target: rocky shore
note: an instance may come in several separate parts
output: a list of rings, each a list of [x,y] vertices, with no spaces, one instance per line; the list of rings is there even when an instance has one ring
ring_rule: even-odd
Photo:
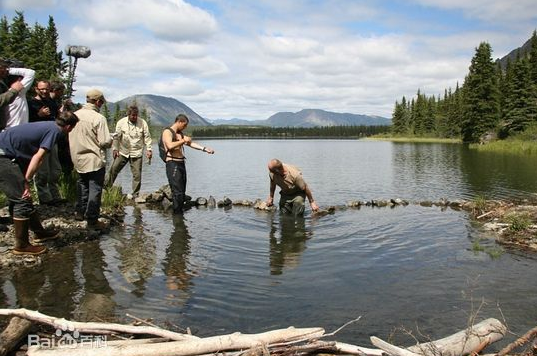
[[[391,199],[353,200],[341,205],[325,207],[312,214],[313,218],[348,210],[357,210],[367,208],[403,208],[409,205],[417,205],[425,207],[438,207],[443,210],[449,209],[467,211],[477,223],[481,223],[484,231],[503,246],[515,247],[537,252],[537,203],[527,201],[515,202],[511,201],[483,200],[470,201],[462,200],[450,201],[443,199],[436,201],[412,201],[396,198]],[[36,206],[45,227],[53,227],[61,231],[59,238],[45,243],[50,249],[57,249],[64,246],[91,240],[98,238],[104,232],[88,229],[86,221],[77,221],[74,217],[74,208],[72,204],[66,204],[57,207],[43,206]],[[220,209],[230,209],[235,206],[250,208],[270,212],[275,212],[277,208],[273,206],[268,207],[264,201],[260,199],[253,201],[245,199],[232,200],[228,196],[218,200],[210,195],[209,198],[201,197],[193,199],[188,196],[185,205],[185,209],[201,207]],[[13,226],[7,223],[7,231],[0,232],[0,268],[15,267],[19,265],[39,265],[42,258],[46,258],[46,254],[39,256],[16,256],[11,253],[11,249],[14,243]],[[126,200],[126,204],[136,205],[148,209],[172,210],[171,189],[167,185],[152,193],[145,193],[134,199]],[[123,209],[112,211],[103,210],[101,220],[110,228],[122,223],[124,214]],[[6,220],[9,214],[7,208],[2,208],[0,212],[0,217]]]

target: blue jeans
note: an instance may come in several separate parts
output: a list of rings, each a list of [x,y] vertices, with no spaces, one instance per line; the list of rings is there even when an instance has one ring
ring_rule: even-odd
[[[187,178],[186,171],[186,167],[184,161],[167,161],[166,164],[166,172],[169,184],[172,192],[173,212],[176,214],[182,214],[185,197]]]
[[[0,156],[0,190],[8,197],[10,208],[13,212],[13,217],[16,219],[23,220],[28,219],[30,215],[34,212],[34,207],[32,201],[28,199],[23,199],[22,196],[24,191],[25,179],[23,171],[16,162],[14,162],[9,158],[4,156]]]
[[[105,169],[104,167],[96,171],[85,173],[79,173],[79,178],[77,182],[77,196],[76,211],[86,217],[87,222],[96,222],[100,215],[101,199],[105,175]]]

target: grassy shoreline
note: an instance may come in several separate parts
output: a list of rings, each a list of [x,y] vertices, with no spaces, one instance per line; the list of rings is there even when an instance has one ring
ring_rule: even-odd
[[[434,137],[415,137],[409,136],[407,137],[399,136],[374,135],[369,137],[365,138],[366,140],[379,141],[403,142],[414,143],[462,143],[461,139],[440,138]]]

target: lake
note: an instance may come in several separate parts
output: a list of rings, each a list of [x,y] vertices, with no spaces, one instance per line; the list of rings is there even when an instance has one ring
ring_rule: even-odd
[[[479,309],[479,319],[490,317],[505,319],[514,332],[522,333],[534,326],[537,315],[536,255],[509,249],[495,259],[486,252],[473,252],[472,245],[476,239],[487,249],[500,249],[489,234],[473,223],[466,212],[411,204],[404,207],[350,209],[319,218],[311,217],[308,205],[304,219],[295,219],[246,207],[190,209],[182,218],[160,211],[126,207],[125,223],[97,241],[85,242],[51,251],[38,268],[0,273],[0,307],[26,306],[46,313],[82,320],[93,318],[129,320],[126,313],[142,318],[153,318],[156,323],[191,329],[196,335],[205,336],[234,332],[255,333],[277,328],[321,326],[330,332],[360,315],[362,319],[340,331],[335,339],[370,347],[369,335],[387,339],[396,328],[416,330],[432,338],[444,337],[466,326],[469,315]],[[237,199],[266,199],[269,191],[267,164],[272,157],[299,166],[319,206],[345,205],[348,201],[399,198],[411,201],[471,199],[481,195],[490,199],[535,199],[537,184],[535,177],[536,158],[475,152],[457,144],[424,144],[353,140],[208,140],[201,143],[217,150],[215,156],[187,149],[188,195]],[[142,191],[153,191],[167,183],[163,164],[156,154],[150,166],[144,165]],[[115,183],[122,185],[125,193],[130,193],[130,170],[126,166]],[[398,332],[403,344],[413,344]]]

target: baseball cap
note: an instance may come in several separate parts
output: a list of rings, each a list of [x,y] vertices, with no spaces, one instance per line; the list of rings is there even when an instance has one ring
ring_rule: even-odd
[[[97,100],[102,99],[100,100],[106,101],[106,99],[104,97],[104,95],[100,90],[96,89],[90,89],[86,94],[86,98],[89,99],[93,100]]]

